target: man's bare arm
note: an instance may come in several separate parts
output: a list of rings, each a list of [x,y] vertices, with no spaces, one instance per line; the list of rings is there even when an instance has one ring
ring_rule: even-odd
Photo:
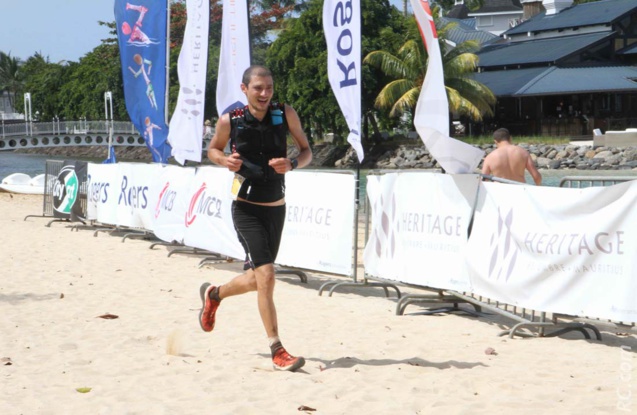
[[[527,158],[526,169],[528,170],[537,186],[540,186],[542,182],[542,177],[540,173],[535,166],[535,165],[530,155]]]

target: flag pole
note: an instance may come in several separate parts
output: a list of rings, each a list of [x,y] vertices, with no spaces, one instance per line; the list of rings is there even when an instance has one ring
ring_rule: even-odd
[[[164,113],[166,126],[169,124],[169,76],[170,64],[169,66],[170,58],[170,21],[171,13],[170,0],[166,0],[167,4],[167,12],[166,45],[166,53],[165,74],[166,72],[165,104]]]
[[[251,66],[253,61],[252,58],[252,42],[251,44],[252,36],[252,32],[250,22],[250,0],[246,0],[246,5],[247,9],[246,16],[247,20],[248,38],[248,55],[250,64]]]

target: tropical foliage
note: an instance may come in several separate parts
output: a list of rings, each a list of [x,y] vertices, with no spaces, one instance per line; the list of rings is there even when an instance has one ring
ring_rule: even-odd
[[[404,115],[411,117],[415,108],[427,70],[428,56],[416,25],[412,23],[409,32],[409,37],[395,54],[385,49],[371,52],[365,57],[364,62],[379,69],[392,80],[386,84],[375,99],[376,108],[389,112],[390,117],[398,117]],[[453,48],[447,47],[444,41],[447,31],[453,27],[454,22],[438,29],[438,33],[441,45],[445,85],[451,112],[460,116],[465,116],[475,121],[481,121],[484,115],[492,115],[492,108],[496,100],[494,95],[486,86],[472,79],[471,75],[477,66],[478,58],[475,54],[480,45],[475,41],[466,41]]]
[[[321,136],[325,132],[345,133],[347,126],[330,87],[327,75],[327,54],[322,25],[322,0],[253,0],[251,6],[252,62],[270,65],[275,77],[276,99],[295,106],[307,130]],[[98,22],[110,28],[110,36],[97,47],[75,62],[50,62],[47,56],[36,54],[24,61],[0,52],[0,91],[8,91],[16,110],[21,113],[23,105],[22,94],[29,91],[32,96],[32,109],[42,120],[87,118],[91,120],[104,118],[104,92],[112,91],[115,120],[128,120],[124,102],[122,74],[114,22]],[[398,119],[389,117],[412,111],[425,72],[426,55],[412,17],[406,17],[387,0],[362,0],[362,51],[368,63],[362,66],[362,94],[363,114],[376,130],[376,122],[385,130],[398,126]],[[493,96],[468,76],[475,65],[476,44],[469,42],[444,52],[445,78],[452,111],[477,119],[489,111]],[[216,116],[215,99],[221,31],[222,0],[208,0],[210,4],[209,56],[206,95],[205,118]],[[169,90],[169,114],[174,110],[178,93],[177,62],[185,30],[186,9],[184,0],[174,0],[171,7]],[[445,31],[440,28],[441,38]]]

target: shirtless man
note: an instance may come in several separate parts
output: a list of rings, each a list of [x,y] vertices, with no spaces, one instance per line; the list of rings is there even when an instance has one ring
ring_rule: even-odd
[[[529,171],[536,185],[541,185],[542,180],[542,176],[535,166],[528,152],[524,149],[511,143],[511,137],[509,131],[503,127],[494,132],[494,140],[496,145],[496,149],[487,155],[483,163],[482,174],[493,176],[519,182],[526,183],[525,176],[525,169]]]

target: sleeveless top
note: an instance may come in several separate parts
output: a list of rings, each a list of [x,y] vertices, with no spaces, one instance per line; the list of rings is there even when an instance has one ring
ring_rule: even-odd
[[[285,194],[285,185],[284,174],[279,174],[267,164],[271,158],[287,158],[287,141],[288,125],[285,116],[285,105],[278,103],[271,103],[268,111],[261,122],[251,114],[247,106],[229,112],[231,128],[230,137],[232,153],[239,153],[243,162],[241,169],[236,173],[245,179],[242,184],[237,196],[248,201],[260,203],[268,203],[282,199]]]

